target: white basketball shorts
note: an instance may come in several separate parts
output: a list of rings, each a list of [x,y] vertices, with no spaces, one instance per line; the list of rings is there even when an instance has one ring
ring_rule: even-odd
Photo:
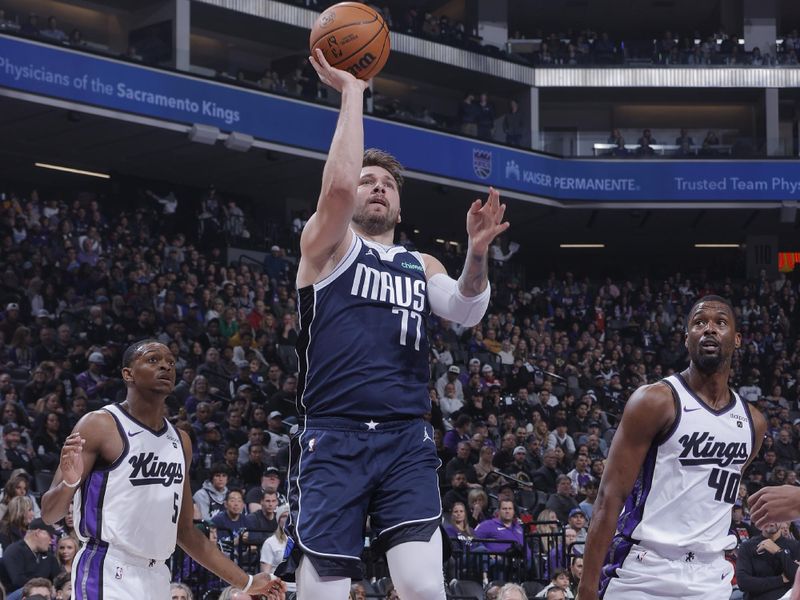
[[[89,542],[80,549],[74,560],[72,574],[72,599],[77,600],[163,600],[169,598],[170,578],[169,570],[164,562],[135,557],[115,550],[107,546]]]
[[[728,600],[732,591],[731,583],[734,573],[734,566],[726,560],[722,552],[701,554],[678,550],[674,552],[662,552],[637,544],[632,544],[626,556],[616,555],[619,566],[607,565],[603,568],[604,576],[601,580],[601,597],[607,600],[642,600],[665,599],[698,600]]]

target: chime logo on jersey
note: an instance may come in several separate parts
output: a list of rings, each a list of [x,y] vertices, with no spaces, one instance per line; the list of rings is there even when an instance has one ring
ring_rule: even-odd
[[[135,486],[150,485],[161,485],[168,487],[175,483],[182,483],[183,479],[182,464],[178,462],[169,462],[159,461],[159,457],[152,452],[146,453],[142,452],[135,456],[131,456],[128,462],[133,467],[129,478],[131,485]]]
[[[680,437],[678,441],[684,447],[679,457],[679,461],[683,466],[694,465],[708,465],[712,464],[724,467],[734,464],[744,464],[747,460],[749,455],[746,442],[733,442],[727,443],[719,441],[715,441],[715,437],[706,432],[693,432],[690,437],[688,434]]]

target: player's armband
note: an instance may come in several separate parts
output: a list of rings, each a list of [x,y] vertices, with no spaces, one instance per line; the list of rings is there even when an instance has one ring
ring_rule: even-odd
[[[484,291],[475,297],[465,297],[459,290],[457,281],[445,274],[437,273],[428,280],[427,291],[429,302],[433,313],[444,318],[470,328],[479,323],[483,317],[488,307],[491,292],[489,283]]]

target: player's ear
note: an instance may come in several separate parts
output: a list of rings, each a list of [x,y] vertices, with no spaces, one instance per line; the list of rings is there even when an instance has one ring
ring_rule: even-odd
[[[399,210],[397,215],[396,224],[397,224],[401,223],[402,219],[401,215],[401,211]]]
[[[742,338],[741,333],[736,332],[735,337],[735,343],[734,345],[735,349],[739,349],[741,345],[741,342]]]
[[[122,377],[125,383],[129,384],[133,383],[133,376],[132,369],[129,367],[124,367],[121,372],[122,373]]]

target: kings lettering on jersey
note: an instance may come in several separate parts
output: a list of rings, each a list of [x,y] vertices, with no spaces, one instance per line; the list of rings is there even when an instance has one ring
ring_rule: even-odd
[[[655,548],[676,548],[694,552],[721,552],[735,547],[737,538],[729,533],[731,508],[737,500],[743,468],[755,446],[754,432],[748,406],[735,392],[731,391],[729,404],[719,409],[713,409],[701,400],[679,373],[662,380],[670,389],[676,404],[676,417],[672,428],[663,439],[655,440],[648,451],[632,492],[627,499],[618,523],[618,535]]]
[[[746,463],[749,455],[747,442],[728,442],[716,441],[715,437],[708,432],[695,432],[690,435],[686,434],[680,437],[678,441],[683,446],[683,450],[679,456],[679,461],[682,466],[697,465],[717,465],[721,467],[726,467],[732,464],[739,465]]]
[[[128,461],[132,468],[129,477],[130,482],[132,486],[155,485],[161,485],[165,487],[169,487],[174,483],[183,483],[183,467],[181,463],[161,461],[157,455],[153,452],[142,452],[137,455],[131,456]]]

